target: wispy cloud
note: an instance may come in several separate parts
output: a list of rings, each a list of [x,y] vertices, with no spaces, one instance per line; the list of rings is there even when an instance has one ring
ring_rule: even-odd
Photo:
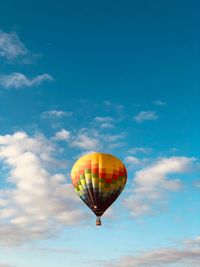
[[[2,263],[0,263],[0,267],[15,267],[13,265]]]
[[[134,180],[133,187],[131,195],[125,200],[125,205],[130,209],[131,215],[135,217],[153,214],[159,211],[162,206],[165,202],[167,193],[179,191],[182,187],[182,183],[180,179],[173,178],[169,177],[173,174],[179,174],[191,171],[196,161],[196,158],[180,157],[172,157],[168,158],[162,158],[157,160],[151,164],[145,167],[141,170],[137,171]]]
[[[79,199],[75,195],[72,185],[66,182],[66,178],[57,168],[54,170],[52,164],[56,152],[56,148],[53,143],[41,135],[32,137],[23,132],[17,132],[12,135],[0,135],[0,160],[9,170],[9,175],[6,182],[13,185],[5,190],[0,189],[0,244],[7,245],[20,244],[32,240],[36,240],[46,238],[53,236],[65,225],[71,225],[81,221],[81,218],[85,217],[84,213],[78,208]]]
[[[105,100],[104,102],[103,100],[103,105],[107,108],[112,109],[118,113],[118,115],[123,111],[124,107],[124,105],[115,103],[110,102],[112,101]]]
[[[31,79],[25,76],[24,74],[20,73],[11,73],[13,74],[5,75],[0,75],[0,87],[7,89],[16,89],[28,87],[37,86],[41,84],[42,82],[47,81],[52,81],[54,80],[53,77],[46,73],[46,74],[39,75]]]
[[[103,104],[106,106],[112,106],[112,103],[110,101],[106,100],[102,102],[104,103]]]
[[[200,180],[196,180],[195,182],[194,180],[194,186],[198,188],[200,188]]]
[[[7,63],[11,63],[11,64],[15,63],[24,64],[30,64],[34,63],[36,58],[40,57],[40,55],[31,52],[20,39],[16,32],[13,32],[7,33],[1,30],[0,31],[0,57],[5,59]]]
[[[152,150],[151,148],[139,147],[133,147],[135,148],[131,148],[128,152],[128,153],[133,154],[141,153],[146,154],[150,153]]]
[[[105,136],[107,142],[115,142],[120,140],[124,138],[124,134],[112,134],[114,135],[109,135]]]
[[[184,246],[183,247],[181,242],[181,247],[179,248],[170,247],[154,249],[155,250],[144,251],[140,253],[121,257],[120,259],[112,260],[112,262],[105,262],[104,265],[101,261],[101,266],[108,267],[106,266],[113,267],[166,267],[170,266],[177,267],[187,266],[190,267],[199,266],[200,258],[200,251],[199,247],[193,246],[190,247]]]
[[[46,111],[42,113],[42,118],[53,118],[51,119],[55,118],[59,118],[71,116],[73,113],[74,112],[69,112],[61,110],[49,110],[47,111]]]
[[[103,123],[99,126],[103,129],[112,129],[116,127],[111,123]]]
[[[167,104],[167,103],[160,100],[155,100],[154,102],[153,100],[153,105],[158,106],[166,106]]]
[[[189,246],[193,246],[194,247],[195,246],[200,247],[200,236],[195,237],[197,238],[192,239],[184,240],[184,244],[188,246],[189,244]]]
[[[100,123],[100,127],[103,129],[110,129],[114,128],[114,126],[112,122],[113,122],[113,118],[111,117],[95,117],[95,118],[94,120],[99,123]]]
[[[109,117],[95,117],[95,121],[102,123],[108,123],[113,121],[113,118]]]
[[[139,123],[145,121],[153,120],[157,120],[158,118],[158,116],[155,111],[142,111],[138,113],[134,118],[135,121]]]
[[[77,254],[81,252],[79,250],[75,250],[68,248],[60,248],[44,247],[31,247],[31,251],[36,251],[42,253],[49,253],[47,254],[52,253],[50,254],[54,253],[59,254],[65,253],[63,254]]]
[[[4,57],[9,60],[12,59],[14,59],[20,56],[24,56],[28,54],[28,50],[25,46],[20,40],[17,34],[15,33],[7,33],[0,30],[0,56],[3,57]]]

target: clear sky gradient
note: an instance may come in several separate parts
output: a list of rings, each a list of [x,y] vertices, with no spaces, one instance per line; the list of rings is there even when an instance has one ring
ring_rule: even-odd
[[[70,266],[83,267],[150,267],[190,267],[199,266],[200,258],[200,174],[200,123],[200,31],[200,5],[198,1],[163,1],[159,0],[147,1],[63,1],[16,1],[8,0],[1,3],[0,12],[0,186],[0,267],[66,267]],[[121,196],[103,218],[103,226],[96,229],[94,216],[75,194],[70,182],[70,170],[77,157],[92,151],[100,151],[114,154],[124,162],[128,170],[128,180],[127,185]]]

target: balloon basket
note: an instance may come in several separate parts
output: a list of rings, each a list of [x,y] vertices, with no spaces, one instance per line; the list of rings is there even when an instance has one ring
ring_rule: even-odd
[[[96,226],[101,226],[102,222],[101,224],[101,220],[100,217],[97,217],[96,222]]]

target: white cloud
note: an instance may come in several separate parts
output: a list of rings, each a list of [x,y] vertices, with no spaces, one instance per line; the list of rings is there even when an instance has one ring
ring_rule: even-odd
[[[176,267],[180,267],[185,266],[190,267],[199,266],[200,258],[200,249],[194,247],[190,248],[184,247],[179,249],[177,248],[161,248],[148,251],[141,252],[141,253],[134,255],[125,256],[118,260],[112,260],[112,262],[108,262],[104,264],[104,267],[144,267],[167,267],[171,266]]]
[[[48,140],[43,136],[30,137],[25,132],[17,132],[12,135],[0,135],[0,160],[9,170],[7,181],[11,186],[0,189],[0,244],[5,245],[10,245],[23,243],[31,240],[35,240],[47,238],[56,234],[61,230],[63,226],[79,223],[85,216],[83,212],[78,208],[80,201],[74,192],[71,183],[67,183],[66,178],[57,168],[54,170],[52,162],[54,162],[54,153],[56,153],[56,149],[52,142]]]
[[[86,132],[80,132],[78,135],[71,144],[72,146],[87,150],[98,150],[100,147],[100,141],[96,138],[91,136]]]
[[[118,115],[123,111],[124,107],[124,105],[119,104],[115,103],[111,103],[113,102],[106,100],[102,102],[104,103],[103,104],[105,107],[113,109],[114,111],[118,113]]]
[[[100,131],[90,128],[83,128],[76,132],[72,133],[71,136],[70,144],[72,147],[76,147],[83,150],[92,151],[98,151],[102,150],[109,153],[116,147],[118,147],[123,145],[125,144],[120,141],[124,138],[124,133],[122,134],[105,134],[100,132]]]
[[[142,163],[141,159],[139,159],[135,157],[131,156],[127,156],[125,159],[125,163],[129,164],[130,165],[137,166],[141,164]]]
[[[179,174],[184,173],[191,170],[195,162],[195,158],[181,157],[171,157],[169,158],[162,158],[157,160],[153,163],[145,167],[141,170],[137,171],[134,180],[133,187],[131,195],[125,200],[125,204],[130,210],[132,216],[141,216],[156,213],[162,206],[166,199],[166,194],[169,192],[174,192],[179,191],[182,187],[182,183],[180,179],[172,178],[167,178],[173,174]]]
[[[103,129],[112,129],[116,127],[111,123],[102,123],[100,127]]]
[[[30,79],[25,76],[24,74],[20,73],[11,73],[13,74],[5,75],[0,75],[0,85],[2,88],[9,89],[13,89],[11,88],[17,89],[21,88],[26,87],[38,86],[40,84],[44,81],[52,81],[54,80],[50,75],[46,73],[46,74],[39,75],[34,78]]]
[[[66,141],[68,141],[70,138],[70,132],[64,129],[59,130],[61,131],[56,132],[55,137],[54,135],[54,139],[59,141],[59,140],[63,141],[61,140]]]
[[[110,117],[95,117],[95,121],[102,123],[106,123],[111,122],[114,120]]]
[[[112,129],[116,127],[112,124],[110,123],[103,123],[99,126],[103,129]]]
[[[200,247],[200,236],[198,236],[194,239],[185,240],[184,243],[184,244],[188,246],[189,244],[190,248],[192,246]]]
[[[114,134],[116,135],[111,135],[105,136],[107,142],[114,142],[124,138],[124,134]]]
[[[4,57],[9,60],[12,59],[14,59],[20,56],[24,56],[28,54],[28,50],[25,46],[20,40],[17,34],[15,33],[6,33],[2,31],[0,31],[0,56],[3,57]]]
[[[142,153],[146,154],[151,152],[153,150],[150,148],[139,147],[135,147],[131,149],[128,151],[128,152],[132,154]]]
[[[157,120],[158,118],[158,116],[155,111],[142,111],[138,113],[134,118],[135,121],[140,123],[141,122],[149,120]]]
[[[106,100],[102,102],[104,103],[103,104],[106,106],[111,106],[112,104],[110,101]]]
[[[100,123],[100,127],[103,129],[110,129],[114,128],[114,125],[112,124],[113,120],[113,118],[109,117],[95,117],[95,118],[94,120],[99,123]]]
[[[160,100],[157,100],[153,102],[153,105],[160,106],[166,106],[167,105],[166,102],[164,102]]]
[[[74,113],[72,112],[68,112],[60,110],[48,110],[50,111],[46,111],[42,113],[42,117],[45,118],[58,118],[70,116]]]
[[[51,254],[54,253],[63,254],[61,253],[68,254],[77,254],[81,251],[77,250],[76,250],[68,248],[56,248],[52,247],[54,248],[50,247],[31,247],[31,251],[33,251]]]

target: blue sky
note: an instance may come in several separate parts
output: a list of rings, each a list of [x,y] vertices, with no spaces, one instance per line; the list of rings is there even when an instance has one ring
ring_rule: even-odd
[[[195,1],[99,1],[21,1],[16,2],[9,0],[1,3],[0,15],[0,174],[0,267],[56,267],[64,267],[73,265],[77,267],[94,266],[105,267],[170,266],[174,267],[197,266],[200,259],[200,213],[200,179],[199,175],[200,165],[199,123],[200,111],[199,71],[200,67],[199,2]],[[101,151],[111,153],[122,159],[128,170],[128,181],[125,189],[120,197],[103,217],[103,226],[96,229],[94,216],[75,194],[70,182],[70,169],[77,158],[91,151]]]

